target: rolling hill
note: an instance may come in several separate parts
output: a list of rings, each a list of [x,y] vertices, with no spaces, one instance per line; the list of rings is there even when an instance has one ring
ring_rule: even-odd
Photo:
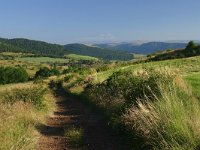
[[[69,54],[76,54],[80,55],[96,57],[100,59],[113,60],[131,60],[133,57],[133,55],[127,52],[123,52],[115,50],[108,49],[96,47],[89,46],[82,44],[69,44],[65,45],[53,44],[41,41],[32,40],[20,38],[10,39],[0,38],[0,52],[25,52],[43,56],[60,57],[64,57],[64,55]]]
[[[174,49],[181,49],[185,48],[187,44],[185,43],[174,43],[168,42],[170,43],[164,42],[149,42],[145,43],[141,42],[136,42],[132,43],[122,43],[116,44],[118,43],[101,44],[94,44],[94,46],[97,46],[103,48],[108,48],[116,50],[130,52],[132,53],[147,54],[153,53],[159,50]]]
[[[115,50],[108,49],[96,47],[84,45],[85,44],[69,44],[64,46],[64,49],[68,50],[69,54],[70,53],[81,55],[85,55],[99,58],[103,58],[109,60],[130,60],[134,57],[129,53],[127,52],[123,52]]]
[[[185,49],[181,49],[168,51],[164,51],[160,53],[156,53],[151,55],[149,55],[149,59],[152,60],[165,60],[170,59],[185,58],[189,57],[196,56],[200,55],[200,45],[196,44],[192,41],[190,41],[186,47]]]
[[[1,38],[0,41],[0,52],[4,51],[11,52],[25,52],[32,53],[37,55],[48,56],[56,57],[60,57],[64,55],[64,49],[62,45],[54,44],[52,44],[40,41],[25,39],[21,38],[9,39],[5,39]]]

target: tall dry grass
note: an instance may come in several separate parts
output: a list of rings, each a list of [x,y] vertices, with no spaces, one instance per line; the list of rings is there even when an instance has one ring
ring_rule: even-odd
[[[109,123],[116,127],[121,126],[125,127],[128,132],[134,136],[136,134],[144,139],[147,145],[151,145],[153,149],[188,150],[200,149],[200,105],[198,100],[192,92],[192,91],[181,76],[179,76],[179,70],[167,67],[157,68],[145,68],[138,70],[125,72],[125,71],[116,72],[112,76],[102,83],[94,85],[89,85],[86,89],[85,94],[89,100],[99,108],[110,118]]]
[[[165,82],[161,80],[156,81],[159,86],[160,95],[155,94],[153,98],[150,99],[147,97],[137,100],[137,104],[128,109],[126,113],[123,116],[124,122],[131,131],[146,139],[147,143],[153,146],[154,149],[187,150],[194,150],[200,148],[200,104],[198,100],[193,96],[191,90],[187,86],[187,85],[181,77],[177,76],[173,77],[173,82]]]
[[[0,100],[0,149],[4,150],[11,149],[11,150],[28,149],[26,150],[36,149],[36,142],[38,138],[39,135],[35,127],[39,124],[43,122],[44,122],[44,116],[53,109],[53,102],[52,95],[48,92],[46,93],[37,92],[36,89],[40,89],[42,87],[34,86],[30,86],[32,87],[27,87],[11,89],[3,91],[1,91]],[[37,105],[35,104],[39,104],[34,102],[35,98],[38,98],[38,93],[42,94],[39,97],[41,98],[39,102],[41,101],[43,105]],[[10,102],[10,98],[12,99]],[[32,95],[31,97],[29,96]]]

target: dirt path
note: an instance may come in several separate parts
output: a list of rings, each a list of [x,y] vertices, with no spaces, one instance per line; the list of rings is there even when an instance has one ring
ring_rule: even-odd
[[[59,94],[60,96],[56,98],[57,111],[56,109],[53,116],[49,117],[47,121],[47,125],[43,125],[41,132],[41,137],[38,144],[38,149],[41,150],[78,150],[114,150],[123,149],[121,145],[117,136],[110,132],[110,131],[103,121],[103,119],[86,106],[79,101],[66,95],[66,93],[62,94]],[[78,146],[71,146],[69,138],[65,136],[65,130],[69,129],[74,128],[78,128],[83,130],[83,143]]]

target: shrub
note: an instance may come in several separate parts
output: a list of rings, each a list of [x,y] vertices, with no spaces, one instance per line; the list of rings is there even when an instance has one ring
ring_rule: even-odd
[[[190,41],[186,47],[186,50],[190,50],[188,51],[195,49],[197,46],[194,41]]]
[[[0,84],[16,83],[23,82],[29,81],[28,80],[28,74],[25,69],[24,69],[20,67],[0,67]]]
[[[75,76],[72,74],[68,74],[64,77],[64,81],[67,82]]]
[[[57,79],[59,80],[53,81],[52,81],[54,85],[53,90],[56,91],[61,90],[63,86],[63,80]]]
[[[165,83],[172,82],[175,77],[176,76],[166,72],[165,71],[165,75],[161,72],[158,70],[148,69],[144,69],[136,72],[117,72],[112,75],[112,76],[102,83],[101,84],[89,86],[86,90],[87,95],[89,95],[90,99],[91,99],[96,102],[95,103],[109,111],[109,113],[117,114],[128,107],[132,106],[131,105],[136,103],[137,99],[142,99],[146,97],[150,98],[154,97],[155,93],[157,95],[161,94],[161,91],[159,89],[158,82],[161,81]],[[113,106],[112,108],[110,107]]]
[[[60,75],[60,71],[54,67],[50,70],[51,74],[52,75],[56,75],[56,76]]]
[[[55,68],[50,69],[46,67],[42,67],[44,68],[40,68],[37,72],[36,71],[35,78],[48,77],[52,76],[53,75],[59,75],[60,74],[59,70],[58,70]]]
[[[42,77],[49,77],[51,74],[50,69],[46,67],[42,67],[44,68],[40,68],[37,72],[36,71],[35,78]]]

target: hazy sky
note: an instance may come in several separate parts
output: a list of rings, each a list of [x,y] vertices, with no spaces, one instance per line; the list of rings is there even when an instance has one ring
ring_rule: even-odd
[[[200,32],[200,0],[0,0],[0,37],[12,38],[19,37],[41,40],[56,43],[66,44],[76,42],[103,42],[143,40],[155,41],[156,40],[199,40]]]

